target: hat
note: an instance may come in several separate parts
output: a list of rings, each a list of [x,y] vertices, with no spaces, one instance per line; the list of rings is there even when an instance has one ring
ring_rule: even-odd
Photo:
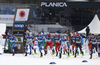
[[[8,35],[11,35],[12,33],[12,31],[10,29],[8,32]]]
[[[45,30],[43,28],[40,30]]]
[[[76,35],[79,36],[78,32]]]
[[[29,33],[28,29],[26,32],[27,33]]]
[[[55,35],[58,35],[58,33],[55,33]]]

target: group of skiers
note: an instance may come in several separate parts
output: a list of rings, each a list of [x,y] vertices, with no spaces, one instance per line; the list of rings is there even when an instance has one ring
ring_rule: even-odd
[[[100,57],[100,35],[95,36],[94,34],[89,34],[86,39],[87,41],[88,39],[88,43],[90,54],[90,59],[92,59],[92,55],[94,51],[95,48],[96,52],[98,52],[98,56]]]
[[[70,35],[66,34],[68,33],[61,35],[57,33],[56,33],[53,35],[50,34],[50,32],[44,33],[43,31],[38,33],[38,35],[33,35],[31,31],[30,33],[27,29],[25,37],[26,42],[26,46],[25,55],[26,57],[28,53],[28,47],[29,45],[30,53],[29,52],[30,56],[32,54],[32,50],[34,50],[34,54],[35,54],[37,53],[35,47],[34,49],[35,43],[36,40],[38,43],[38,48],[40,53],[40,57],[43,57],[43,53],[42,50],[44,50],[44,55],[47,55],[48,54],[47,50],[48,52],[48,47],[49,45],[49,50],[51,50],[53,55],[56,54],[57,57],[58,55],[60,59],[62,56],[62,51],[64,55],[65,53],[69,56],[67,57],[70,57],[70,54],[73,53],[73,55],[76,59],[77,54],[79,54],[78,48],[80,49],[80,53],[81,53],[83,57],[84,53],[82,49],[82,46],[84,42],[83,41],[83,37],[78,33],[72,32],[71,37],[68,36]],[[98,50],[99,51],[99,55],[100,57],[100,36],[99,34],[96,38],[93,33],[92,35],[88,35],[88,37],[86,37],[86,40],[90,41],[89,42],[90,57],[91,60],[92,58],[92,56],[94,47],[95,47],[97,52]],[[6,39],[7,41],[7,39],[11,40],[9,41],[11,45],[11,49],[13,53],[14,56],[15,52],[14,54],[14,48],[13,48],[15,44],[15,41],[13,40],[18,39],[13,35],[12,34],[10,30],[9,35]],[[97,46],[97,44],[99,49],[97,50]],[[91,42],[92,44],[90,48],[90,46]]]

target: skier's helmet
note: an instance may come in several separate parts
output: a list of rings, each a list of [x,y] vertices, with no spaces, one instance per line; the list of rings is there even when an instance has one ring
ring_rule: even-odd
[[[12,35],[12,31],[10,29],[8,32],[8,35]]]
[[[29,34],[29,31],[27,29],[26,34]]]

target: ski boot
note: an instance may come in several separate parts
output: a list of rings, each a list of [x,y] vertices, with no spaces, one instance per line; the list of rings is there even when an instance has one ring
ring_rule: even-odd
[[[12,56],[16,55],[15,54],[15,53],[14,51]]]
[[[76,52],[74,57],[75,59],[76,57]]]
[[[56,52],[56,56],[58,56],[58,52]]]
[[[45,54],[43,55],[46,55],[47,54],[47,50],[45,50]]]
[[[79,55],[79,51],[77,51],[77,55]]]
[[[61,52],[59,55],[59,58],[61,58]]]
[[[90,55],[90,59],[92,59],[92,55]]]
[[[70,48],[70,52],[73,52],[71,50]]]
[[[44,57],[43,56],[43,54],[41,52],[40,58]]]
[[[25,52],[25,56],[27,56],[27,52]]]
[[[82,52],[82,56],[84,56],[84,52],[82,50],[81,54]]]
[[[31,50],[29,54],[30,56],[31,54]]]
[[[53,48],[52,53],[53,55],[55,52]]]
[[[70,53],[68,51],[68,57],[70,57]]]
[[[34,54],[38,54],[36,52],[36,49],[34,49]]]

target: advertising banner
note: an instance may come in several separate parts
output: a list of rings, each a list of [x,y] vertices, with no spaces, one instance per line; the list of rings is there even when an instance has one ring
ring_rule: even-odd
[[[25,22],[15,22],[14,25],[14,30],[24,30],[25,24]]]
[[[0,23],[13,23],[14,17],[14,15],[0,15]]]
[[[52,8],[64,8],[62,7],[69,8],[100,8],[100,2],[71,2],[57,1],[41,1],[40,3],[40,7],[44,8],[42,7],[46,8],[44,7],[49,8],[49,7]],[[94,7],[94,5],[95,5],[95,6]]]
[[[16,36],[24,36],[24,33],[26,32],[20,31],[15,31],[12,33]]]
[[[65,2],[41,2],[41,7],[67,7],[67,3]]]

